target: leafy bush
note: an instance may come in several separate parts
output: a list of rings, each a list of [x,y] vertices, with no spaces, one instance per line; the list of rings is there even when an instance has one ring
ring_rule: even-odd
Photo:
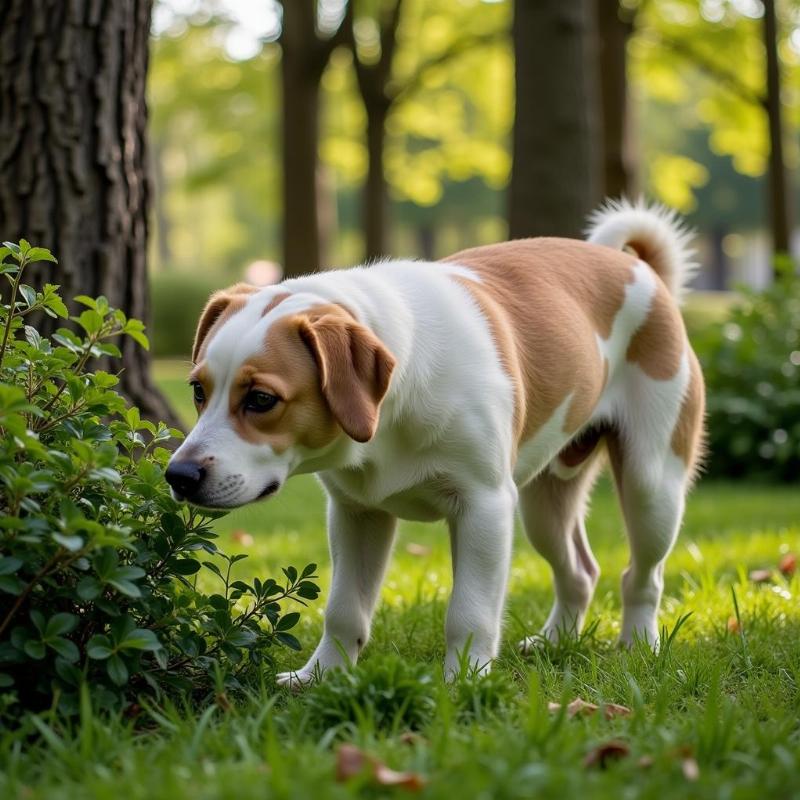
[[[316,599],[315,566],[284,569],[285,579],[247,582],[232,579],[232,568],[244,555],[228,556],[218,550],[210,524],[215,516],[173,502],[163,478],[170,439],[181,433],[146,421],[115,392],[116,375],[87,369],[92,358],[120,356],[112,340],[127,335],[147,346],[142,324],[109,307],[105,298],[75,297],[86,309],[70,318],[76,329],[60,328],[49,340],[25,323],[35,312],[63,318],[69,315],[55,285],[47,284],[40,293],[20,281],[26,265],[38,261],[55,261],[48,251],[23,243],[0,248],[0,272],[10,281],[10,298],[0,309],[0,718],[53,704],[66,713],[75,712],[81,684],[89,686],[95,707],[120,708],[143,692],[156,695],[209,692],[221,675],[225,687],[234,689],[270,666],[272,645],[300,646],[289,630],[298,622],[298,612],[282,613],[283,600]],[[196,575],[203,569],[218,589],[207,594],[197,588]]]
[[[795,480],[800,472],[800,283],[790,263],[778,266],[778,274],[773,285],[764,291],[743,290],[743,300],[734,307],[722,323],[695,337],[695,342],[705,375],[708,395],[709,473],[716,476],[735,477],[759,477],[771,480]]]
[[[424,726],[432,717],[436,707],[436,701],[432,691],[432,677],[426,665],[411,663],[395,655],[371,659],[355,667],[332,669],[326,672],[324,681],[317,683],[306,693],[304,700],[314,724],[322,731],[349,723],[357,725],[367,723],[377,730],[394,731],[408,729],[415,730]]]

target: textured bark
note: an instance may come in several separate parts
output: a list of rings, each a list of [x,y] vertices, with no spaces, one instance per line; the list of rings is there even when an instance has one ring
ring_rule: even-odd
[[[147,323],[149,308],[146,259],[148,188],[145,137],[147,118],[145,91],[152,0],[5,0],[0,6],[0,226],[3,239],[24,239],[53,250],[60,264],[31,270],[30,283],[48,280],[61,284],[66,299],[78,294],[105,295],[112,305]],[[148,353],[126,337],[120,344],[123,353],[121,389],[147,416],[177,421],[150,378]]]
[[[282,102],[283,218],[283,266],[286,277],[318,271],[321,265],[320,215],[318,205],[318,158],[320,82],[331,53],[342,40],[341,30],[328,39],[320,37],[316,28],[317,8],[316,0],[282,0],[283,18],[280,42],[282,53],[281,69],[283,96]]]
[[[516,0],[512,33],[515,52],[516,116],[513,137],[513,160],[509,196],[509,230],[512,238],[540,235],[580,236],[587,216],[600,197],[595,150],[598,142],[597,97],[594,62],[594,8],[592,0]]]
[[[763,29],[766,54],[766,78],[767,88],[766,105],[770,142],[769,169],[770,218],[772,233],[773,249],[776,254],[790,252],[791,213],[784,154],[780,68],[778,50],[777,24],[774,0],[764,0],[764,22]]]
[[[630,121],[627,76],[627,41],[633,30],[632,12],[621,7],[619,0],[596,0],[596,12],[598,28],[598,65],[602,129],[602,161],[603,193],[609,197],[619,197],[635,193],[635,168],[632,149],[630,145]]]

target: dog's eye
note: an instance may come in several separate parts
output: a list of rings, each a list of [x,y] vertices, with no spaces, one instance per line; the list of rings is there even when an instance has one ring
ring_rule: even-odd
[[[261,413],[271,410],[280,401],[277,396],[261,391],[250,391],[245,399],[244,406],[245,410]]]
[[[200,383],[194,380],[191,384],[193,391],[193,395],[195,403],[199,405],[203,404],[206,398],[204,389]]]

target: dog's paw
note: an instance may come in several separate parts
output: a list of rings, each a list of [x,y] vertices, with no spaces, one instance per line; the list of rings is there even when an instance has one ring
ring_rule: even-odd
[[[528,636],[519,641],[517,646],[519,651],[522,655],[527,655],[543,647],[545,643],[545,637],[541,634],[537,634],[532,636]]]
[[[314,671],[303,668],[295,671],[279,673],[276,677],[277,686],[286,687],[296,694],[311,685],[316,679],[316,675]]]

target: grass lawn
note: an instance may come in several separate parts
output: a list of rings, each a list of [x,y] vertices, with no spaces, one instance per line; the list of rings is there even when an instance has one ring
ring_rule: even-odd
[[[800,798],[800,575],[757,585],[747,577],[752,569],[774,568],[784,552],[800,552],[800,493],[793,489],[701,484],[691,496],[683,533],[667,567],[662,623],[677,635],[657,656],[642,647],[620,652],[613,644],[619,629],[619,575],[628,557],[619,514],[608,482],[598,486],[587,528],[603,572],[588,622],[589,632],[578,641],[521,658],[513,644],[544,622],[552,597],[549,570],[520,534],[516,543],[502,653],[491,677],[442,684],[443,619],[451,581],[447,535],[442,525],[403,524],[371,638],[359,667],[351,674],[331,674],[327,682],[296,697],[282,691],[272,696],[271,675],[251,698],[190,709],[145,709],[136,720],[95,718],[89,711],[69,731],[40,720],[37,738],[0,732],[0,798],[148,798],[303,798],[403,796],[404,789],[378,786],[368,775],[346,782],[336,782],[337,747],[351,742],[395,769],[416,772],[426,780],[420,797],[506,798],[653,797]],[[318,561],[323,593],[295,629],[305,652],[278,651],[279,669],[301,665],[318,638],[330,574],[323,525],[323,496],[312,478],[297,478],[274,500],[231,514],[217,523],[226,549],[250,556],[238,564],[239,575],[275,576],[281,566]],[[574,717],[549,711],[547,704],[577,698],[597,703],[619,703],[632,709],[631,715],[606,719],[602,713]],[[171,395],[189,397],[181,365],[159,364],[159,380]],[[584,764],[597,746],[612,741],[622,742],[630,753],[601,767]],[[742,625],[735,624],[734,589]]]

